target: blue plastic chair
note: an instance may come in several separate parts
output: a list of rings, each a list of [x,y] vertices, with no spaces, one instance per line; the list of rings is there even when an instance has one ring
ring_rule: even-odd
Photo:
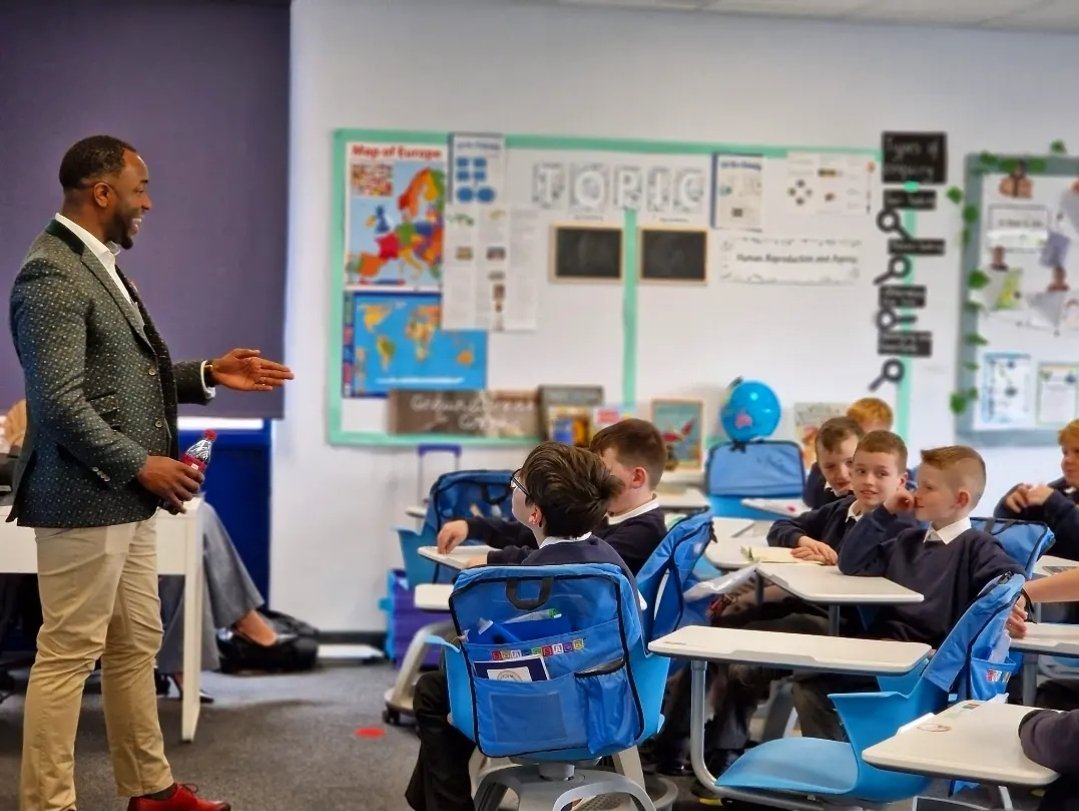
[[[462,470],[444,474],[435,481],[429,493],[423,525],[419,531],[403,527],[396,527],[409,588],[414,588],[417,584],[434,582],[451,583],[457,572],[418,555],[420,546],[435,546],[438,532],[447,521],[467,517],[500,517],[513,521],[511,502],[512,490],[510,484],[511,470]]]
[[[647,653],[636,590],[618,567],[607,563],[534,567],[488,567],[463,571],[456,581],[449,605],[461,645],[446,644],[445,664],[449,688],[452,723],[488,757],[510,757],[519,763],[484,775],[476,796],[476,810],[495,809],[508,789],[521,797],[521,806],[560,809],[577,799],[612,793],[628,794],[641,811],[655,811],[642,787],[622,775],[592,770],[575,770],[575,766],[620,752],[654,735],[662,722],[661,707],[669,660]],[[555,608],[569,628],[547,637],[494,644],[468,641],[485,620],[512,630],[514,617]],[[477,663],[535,661],[540,655],[548,677],[534,681],[502,680],[477,676]]]
[[[687,624],[698,624],[704,621],[703,611],[696,611],[685,600],[684,593],[698,582],[695,569],[707,546],[715,537],[712,523],[713,515],[711,510],[684,518],[673,526],[637,574],[637,586],[648,607],[642,618],[642,628],[646,643],[666,635]]]
[[[1006,673],[1014,669],[1012,661],[990,662],[989,658],[1025,580],[1018,575],[1008,575],[989,585],[958,622],[908,693],[890,691],[830,695],[849,738],[849,742],[794,737],[765,742],[737,759],[715,782],[718,795],[751,799],[754,792],[784,795],[792,794],[853,803],[890,803],[913,797],[928,788],[930,778],[878,769],[862,761],[861,751],[895,734],[900,727],[925,715],[943,710],[954,695],[963,698],[985,698],[1006,688]]]
[[[805,469],[801,449],[795,442],[758,440],[747,443],[723,443],[710,448],[706,468],[706,489],[715,515],[727,517],[743,517],[761,520],[772,520],[775,516],[766,512],[746,507],[741,502],[746,498],[802,499],[805,480]]]

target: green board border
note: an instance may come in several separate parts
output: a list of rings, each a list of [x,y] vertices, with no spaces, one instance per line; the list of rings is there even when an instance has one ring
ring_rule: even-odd
[[[1079,173],[1079,157],[1055,155],[994,155],[995,161],[987,166],[983,154],[968,154],[965,161],[964,205],[975,205],[978,211],[977,220],[968,224],[969,234],[963,250],[959,279],[960,328],[959,332],[957,374],[957,391],[964,392],[978,388],[981,371],[968,368],[968,364],[977,364],[979,347],[967,342],[963,336],[978,334],[979,313],[965,306],[970,294],[968,279],[971,270],[978,268],[981,263],[980,247],[984,234],[983,175],[999,172],[1000,163],[1021,160],[1027,162],[1029,176],[1074,177]],[[980,447],[1030,446],[1056,446],[1058,428],[1013,428],[998,430],[974,430],[974,410],[981,406],[975,399],[955,420],[956,435],[960,440]],[[1009,351],[1009,346],[994,347],[991,342],[985,347],[987,351]],[[1029,166],[1033,163],[1038,167],[1036,171]]]
[[[331,300],[327,353],[328,440],[330,444],[385,447],[413,447],[420,444],[449,443],[464,446],[530,446],[539,438],[494,438],[431,434],[390,434],[379,431],[346,431],[341,428],[340,353],[332,348],[340,346],[343,317],[341,302],[344,291],[344,274],[339,262],[344,252],[344,204],[340,191],[345,179],[346,164],[345,145],[352,141],[390,142],[399,141],[418,144],[447,144],[451,132],[376,129],[336,129],[333,134],[330,264]],[[560,151],[595,151],[663,155],[711,155],[715,153],[751,154],[769,158],[785,158],[792,152],[863,155],[881,161],[880,149],[809,146],[768,146],[764,145],[619,139],[567,136],[506,134],[506,148]],[[623,307],[622,398],[624,406],[635,407],[637,396],[637,349],[638,319],[636,265],[637,243],[637,212],[626,210],[623,237]],[[897,414],[909,414],[910,372],[909,365],[898,390]]]

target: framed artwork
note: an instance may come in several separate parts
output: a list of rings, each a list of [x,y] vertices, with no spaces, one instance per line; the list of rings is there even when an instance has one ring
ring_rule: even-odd
[[[701,472],[704,466],[703,418],[704,404],[702,400],[686,399],[658,399],[652,401],[652,420],[661,434],[668,449],[667,471]]]

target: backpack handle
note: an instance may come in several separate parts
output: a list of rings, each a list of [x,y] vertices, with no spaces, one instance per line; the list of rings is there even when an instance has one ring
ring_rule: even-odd
[[[530,611],[538,608],[547,602],[550,597],[553,584],[553,578],[547,577],[542,580],[540,592],[536,598],[527,598],[518,596],[518,580],[512,580],[508,581],[506,589],[507,598],[512,605],[522,610]]]

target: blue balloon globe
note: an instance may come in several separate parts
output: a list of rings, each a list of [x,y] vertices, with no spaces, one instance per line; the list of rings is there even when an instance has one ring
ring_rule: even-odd
[[[779,399],[770,387],[759,381],[739,381],[732,383],[728,398],[720,411],[720,421],[727,436],[734,442],[747,442],[768,437],[777,429],[780,419],[781,411]]]

